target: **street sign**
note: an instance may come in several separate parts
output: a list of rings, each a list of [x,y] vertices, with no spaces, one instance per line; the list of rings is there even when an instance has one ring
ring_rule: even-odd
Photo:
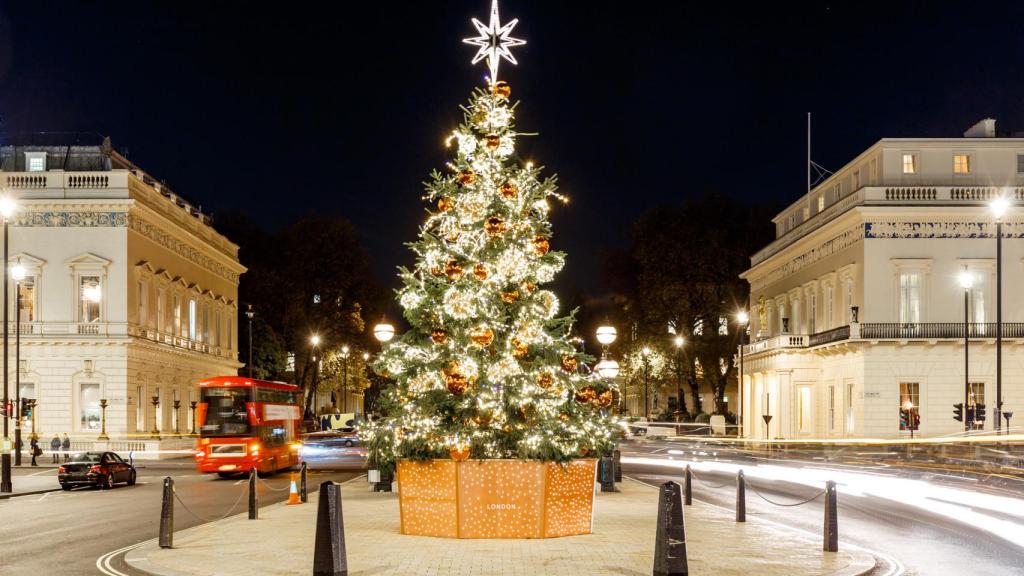
[[[2,443],[0,446],[0,453],[5,454],[10,454],[13,449],[13,444],[12,440],[8,437],[4,437]]]
[[[772,420],[773,415],[764,414],[766,415],[762,415],[762,417],[766,425],[769,425],[771,420]]]

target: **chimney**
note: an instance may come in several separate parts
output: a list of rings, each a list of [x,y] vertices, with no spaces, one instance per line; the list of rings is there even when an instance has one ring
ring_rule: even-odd
[[[964,138],[996,138],[996,130],[995,128],[996,120],[991,118],[987,118],[978,122],[964,132]]]

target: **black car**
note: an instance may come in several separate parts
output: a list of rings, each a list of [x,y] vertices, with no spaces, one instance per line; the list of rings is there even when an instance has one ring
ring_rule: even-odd
[[[136,484],[136,471],[133,465],[112,452],[83,452],[74,455],[70,460],[58,468],[58,480],[63,490],[70,490],[74,487],[88,485],[109,489],[117,483],[123,482],[130,486]]]

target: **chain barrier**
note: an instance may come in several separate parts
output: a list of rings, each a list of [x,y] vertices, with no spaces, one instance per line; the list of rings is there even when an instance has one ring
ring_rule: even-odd
[[[733,482],[726,482],[719,485],[715,485],[708,482],[700,478],[691,468],[691,476],[699,482],[706,487],[713,489],[719,489],[733,484]]]
[[[248,487],[246,485],[232,506],[226,513],[218,518],[208,518],[198,514],[188,507],[182,499],[177,494],[176,490],[173,491],[174,497],[182,506],[186,511],[196,518],[205,522],[213,522],[225,519],[233,512],[248,491]]]
[[[784,503],[776,502],[768,498],[759,492],[747,478],[746,485],[759,497],[763,500],[771,504],[782,507],[793,507],[806,504],[815,500],[826,494],[826,490],[822,490],[813,496],[805,500],[794,503]]]
[[[266,488],[272,491],[285,491],[290,489],[291,481],[289,480],[288,484],[281,488],[275,488],[257,475],[257,481],[261,484]]]

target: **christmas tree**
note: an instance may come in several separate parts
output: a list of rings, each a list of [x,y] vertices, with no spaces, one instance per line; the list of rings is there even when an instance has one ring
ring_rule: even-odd
[[[524,42],[507,36],[515,22],[499,26],[495,2],[490,28],[474,20],[482,38],[466,40],[481,47],[476,61],[486,57],[492,73],[486,89],[476,89],[463,109],[465,121],[447,138],[454,155],[443,171],[435,171],[426,185],[427,216],[416,241],[408,244],[417,257],[414,269],[399,268],[402,284],[397,297],[412,328],[382,351],[374,368],[393,383],[382,394],[378,404],[385,417],[361,428],[373,461],[378,468],[392,468],[396,458],[515,458],[563,461],[585,456],[598,456],[608,451],[622,427],[611,411],[617,391],[586,368],[591,359],[578,351],[571,334],[573,314],[559,318],[559,298],[544,287],[564,266],[565,254],[551,249],[550,200],[566,201],[556,190],[556,177],[541,178],[541,168],[517,161],[514,111],[509,84],[496,80],[498,58],[513,60],[507,48]]]

